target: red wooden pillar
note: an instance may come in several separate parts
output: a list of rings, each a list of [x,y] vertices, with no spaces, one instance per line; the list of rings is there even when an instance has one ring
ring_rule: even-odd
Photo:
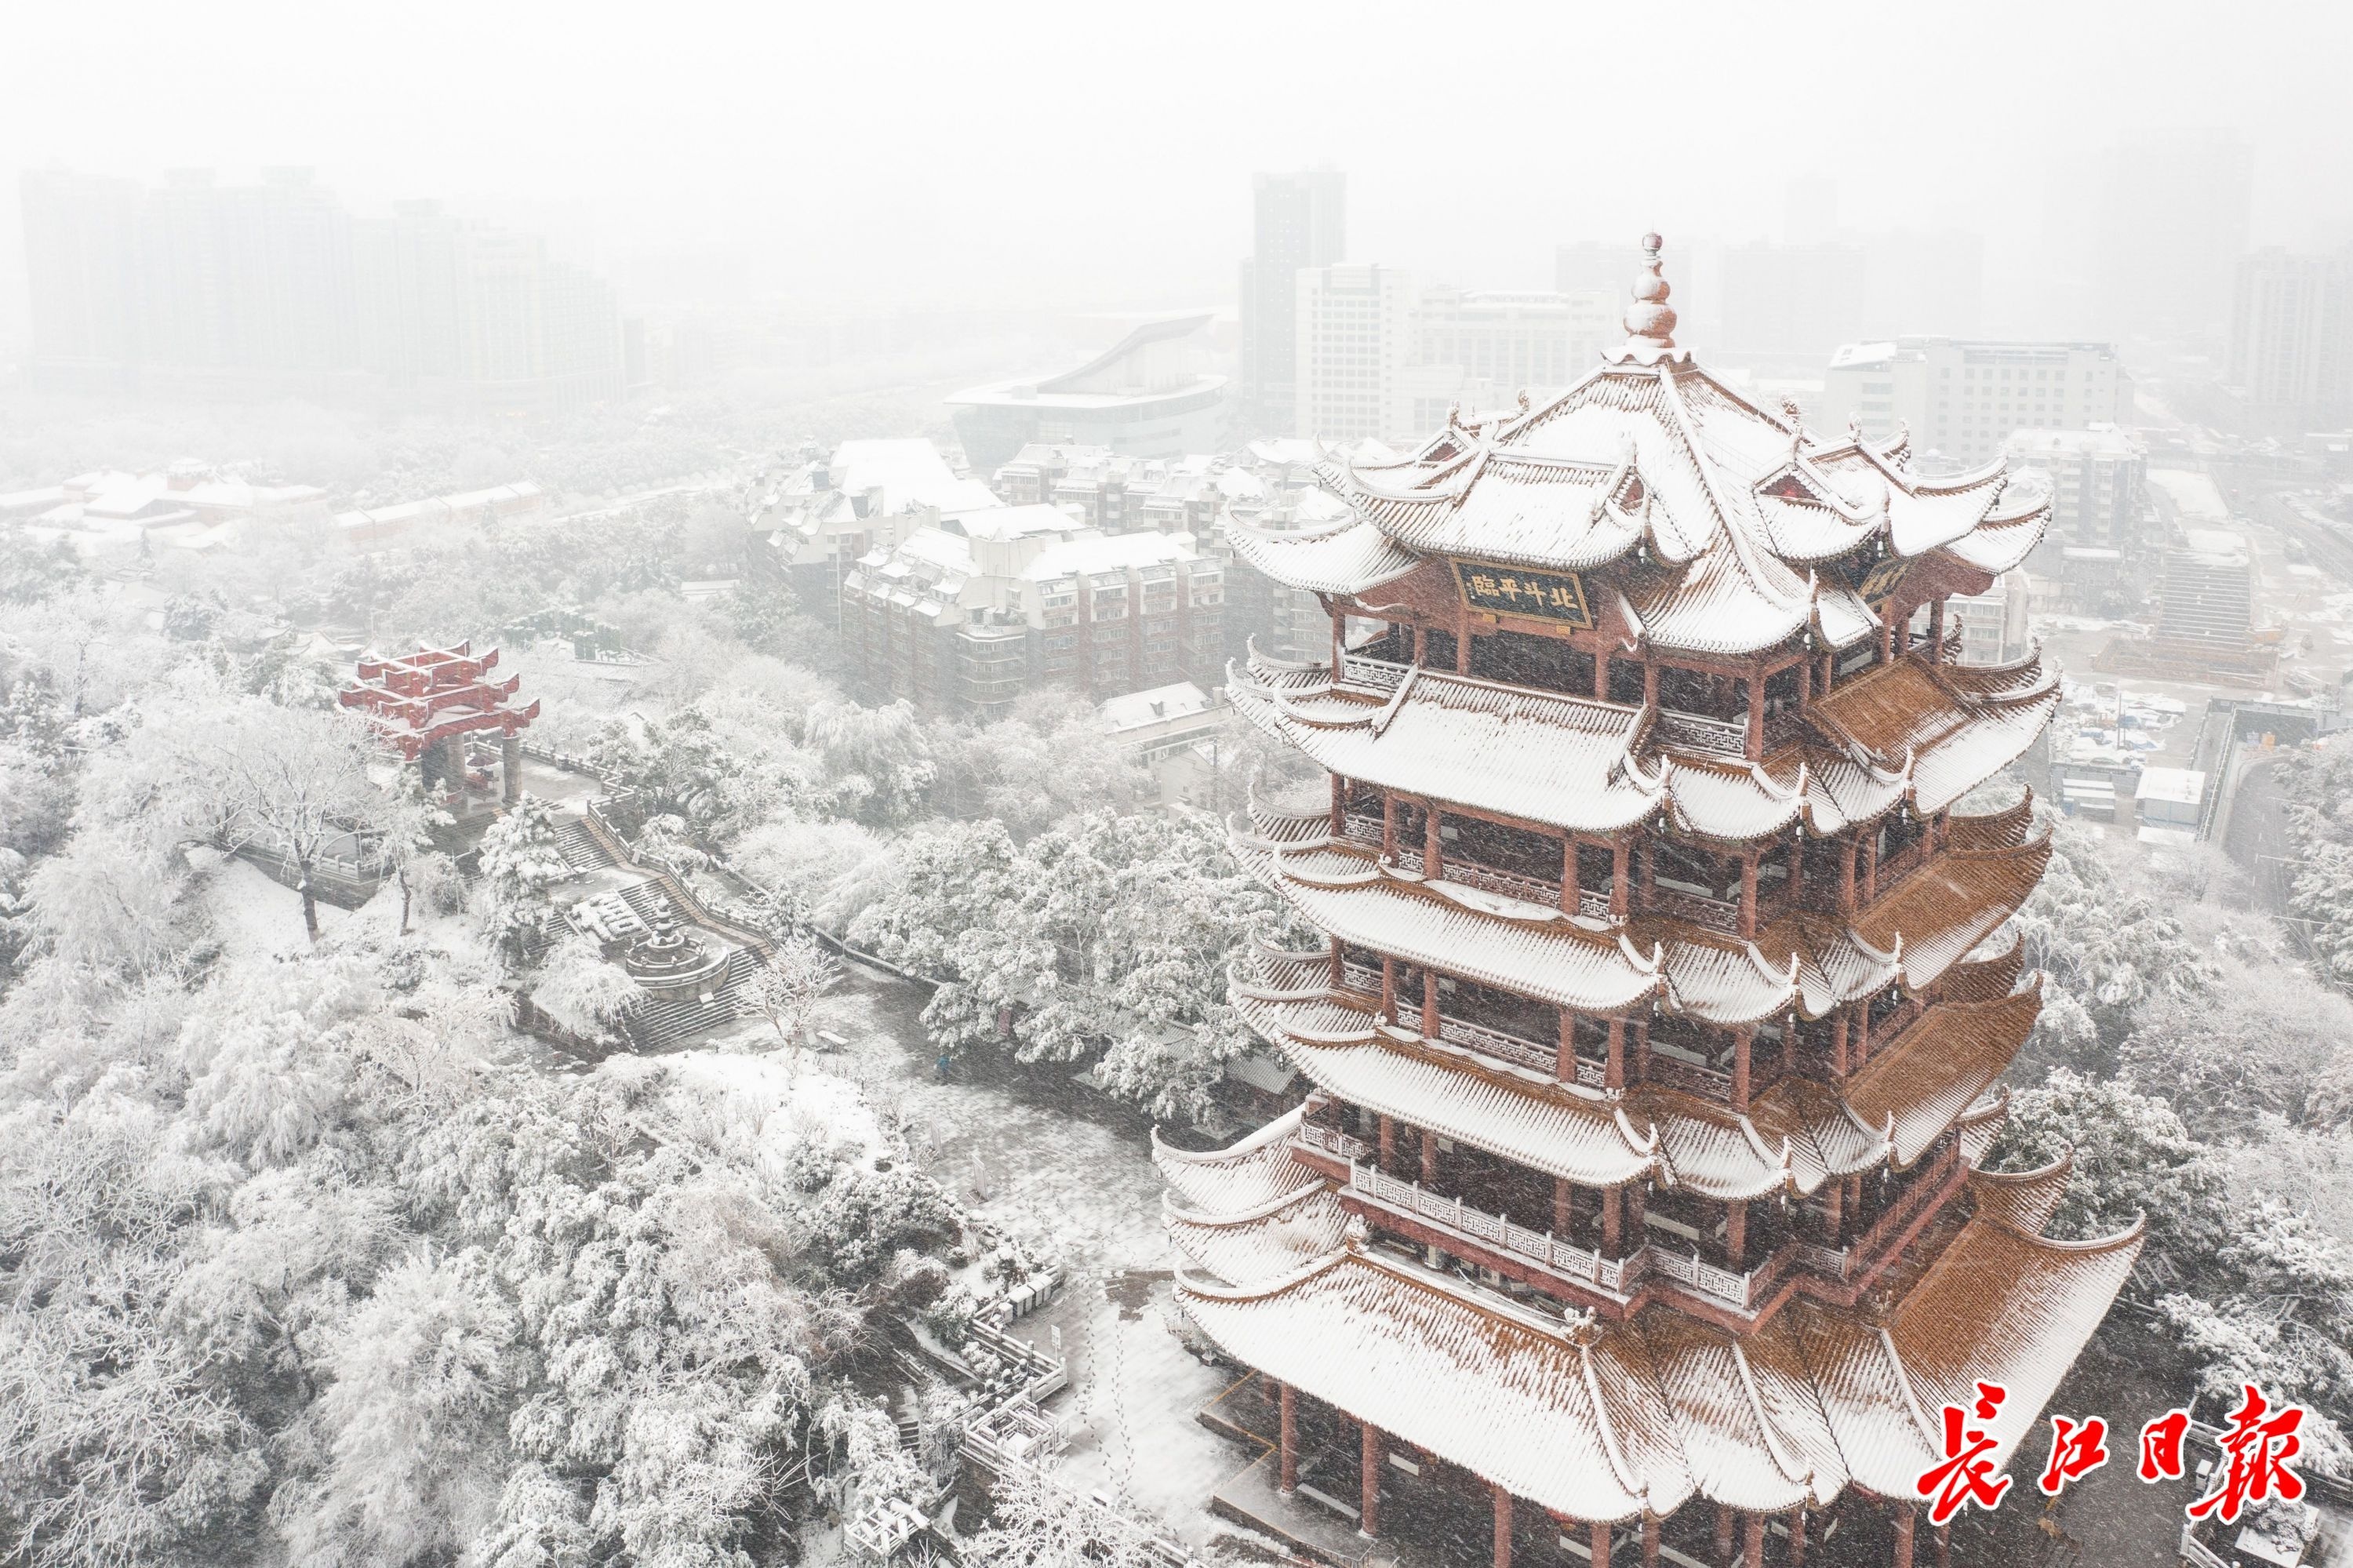
[[[1513,1551],[1513,1498],[1509,1491],[1500,1485],[1493,1485],[1494,1523],[1493,1558],[1494,1568],[1511,1568]]]
[[[1425,1039],[1438,1039],[1441,1031],[1439,1005],[1439,991],[1437,976],[1433,970],[1425,966],[1422,975],[1422,991],[1420,1009],[1420,1032]]]
[[[1553,1208],[1553,1235],[1566,1241],[1571,1236],[1573,1222],[1572,1185],[1564,1178],[1556,1178]]]
[[[1368,1538],[1377,1535],[1379,1531],[1379,1480],[1384,1459],[1384,1439],[1380,1429],[1369,1422],[1361,1425],[1360,1531]]]
[[[1862,851],[1863,863],[1862,874],[1862,897],[1866,904],[1874,901],[1876,896],[1876,878],[1878,860],[1878,836],[1875,828],[1862,842]]]
[[[1845,1184],[1843,1178],[1832,1177],[1826,1183],[1826,1213],[1825,1221],[1828,1233],[1828,1245],[1834,1248],[1841,1245],[1843,1227],[1843,1199]]]
[[[1298,1460],[1296,1440],[1295,1392],[1292,1384],[1279,1383],[1279,1490],[1286,1499],[1295,1492],[1298,1481]]]
[[[1746,757],[1750,761],[1761,760],[1764,753],[1766,683],[1762,676],[1761,662],[1752,666],[1746,679],[1747,696]]]
[[[1833,1044],[1833,1070],[1839,1075],[1843,1076],[1851,1071],[1850,1057],[1850,1010],[1843,1005],[1835,1011],[1832,1032]]]
[[[1557,1081],[1566,1084],[1575,1084],[1577,1074],[1575,1047],[1577,1015],[1573,1010],[1564,1007],[1556,1010],[1556,1076]]]
[[[1856,875],[1859,847],[1857,836],[1851,833],[1845,837],[1842,846],[1840,890],[1840,900],[1841,910],[1852,913],[1855,903],[1857,879]]]
[[[1757,854],[1754,849],[1744,851],[1741,856],[1741,882],[1738,920],[1739,934],[1745,939],[1754,939],[1757,925]]]
[[[1719,1504],[1716,1509],[1715,1540],[1715,1562],[1728,1568],[1731,1563],[1735,1538],[1735,1517],[1730,1506]]]
[[[1788,1526],[1788,1568],[1802,1568],[1807,1547],[1808,1515],[1806,1510],[1802,1506],[1792,1511]]]
[[[1947,1522],[1936,1528],[1936,1551],[1937,1568],[1949,1568],[1951,1524]]]
[[[1467,620],[1458,623],[1455,644],[1456,657],[1456,673],[1466,675],[1471,672],[1472,657],[1472,637],[1469,624]]]
[[[1590,1528],[1590,1563],[1593,1568],[1609,1568],[1611,1554],[1611,1527],[1606,1522],[1594,1522]]]
[[[1425,626],[1416,626],[1413,632],[1412,655],[1415,665],[1426,664],[1428,630]]]
[[[1730,1200],[1726,1205],[1725,1245],[1731,1271],[1743,1272],[1746,1267],[1746,1223],[1748,1204],[1746,1200]]]
[[[1730,1086],[1731,1107],[1736,1114],[1746,1114],[1749,1106],[1754,1028],[1744,1024],[1734,1029],[1734,1050]]]
[[[1331,833],[1335,838],[1341,835],[1345,829],[1345,779],[1335,772],[1331,778]]]
[[[1764,1561],[1765,1519],[1761,1513],[1749,1513],[1745,1517],[1743,1550],[1746,1568],[1763,1568]]]
[[[1606,651],[1597,648],[1594,658],[1594,676],[1592,694],[1596,700],[1607,701],[1609,696],[1609,659]]]
[[[1559,906],[1563,911],[1574,915],[1578,911],[1581,895],[1579,879],[1578,851],[1577,841],[1572,837],[1565,836],[1562,842],[1562,864]]]
[[[1945,639],[1946,604],[1944,598],[1940,597],[1930,603],[1930,647],[1927,660],[1931,664],[1941,663],[1943,657],[1943,646]]]
[[[1608,1053],[1604,1076],[1604,1088],[1609,1089],[1622,1089],[1625,1082],[1625,1022],[1622,1017],[1612,1017],[1608,1022]]]
[[[1614,1260],[1621,1256],[1621,1188],[1605,1188],[1600,1190],[1601,1237],[1603,1256]]]
[[[1646,662],[1644,671],[1644,706],[1655,709],[1659,704],[1659,670],[1657,664]]]
[[[1335,989],[1341,988],[1345,980],[1345,964],[1342,944],[1338,937],[1332,937],[1329,943],[1330,982]]]
[[[1810,701],[1814,659],[1808,657],[1799,660],[1796,665],[1798,675],[1798,699],[1801,709]]]
[[[1658,1518],[1646,1516],[1641,1524],[1641,1555],[1642,1568],[1658,1568],[1661,1555],[1662,1521]]]
[[[1424,875],[1430,880],[1437,880],[1442,875],[1443,864],[1441,818],[1436,803],[1433,800],[1426,812],[1424,856]]]
[[[1394,862],[1397,849],[1397,802],[1394,794],[1384,789],[1383,794],[1382,851],[1383,859]]]
[[[1396,1126],[1393,1117],[1383,1115],[1378,1118],[1377,1144],[1377,1160],[1379,1169],[1386,1174],[1394,1175],[1396,1154]]]
[[[1419,1138],[1420,1162],[1420,1181],[1427,1187],[1437,1181],[1439,1155],[1439,1134],[1426,1127],[1419,1129]]]
[[[1630,853],[1629,843],[1622,838],[1612,845],[1613,869],[1610,899],[1610,913],[1612,920],[1622,921],[1629,913],[1630,899]]]
[[[1914,1568],[1914,1547],[1915,1510],[1911,1506],[1899,1504],[1894,1507],[1892,1558],[1892,1568]]]
[[[1398,1019],[1396,981],[1396,960],[1392,955],[1384,954],[1382,958],[1381,979],[1381,1015],[1385,1021],[1393,1023]]]
[[[1626,1208],[1624,1250],[1628,1255],[1641,1249],[1647,1242],[1645,1217],[1647,1187],[1644,1180],[1637,1179],[1623,1187]]]

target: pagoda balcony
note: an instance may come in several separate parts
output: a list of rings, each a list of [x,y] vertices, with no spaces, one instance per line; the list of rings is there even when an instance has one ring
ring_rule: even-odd
[[[1784,1247],[1746,1273],[1725,1269],[1692,1255],[1650,1242],[1618,1260],[1414,1182],[1389,1176],[1372,1163],[1364,1140],[1313,1125],[1303,1125],[1293,1138],[1293,1149],[1321,1155],[1318,1169],[1337,1161],[1345,1167],[1344,1199],[1407,1234],[1429,1234],[1441,1249],[1537,1284],[1562,1287],[1572,1298],[1600,1299],[1623,1308],[1648,1281],[1680,1287],[1739,1318],[1751,1318],[1765,1305],[1797,1258],[1793,1248]]]
[[[1442,856],[1440,879],[1552,908],[1560,907],[1561,885],[1558,880],[1493,866],[1451,853]],[[1342,842],[1380,853],[1385,846],[1381,819],[1353,811],[1343,818]],[[1408,844],[1401,839],[1388,861],[1396,869],[1419,874],[1425,872],[1425,857],[1421,847]],[[1611,897],[1607,891],[1582,890],[1576,913],[1608,922]]]
[[[1476,1051],[1552,1078],[1557,1072],[1557,1044],[1525,1038],[1440,1011],[1439,1040]],[[1349,962],[1343,967],[1343,987],[1367,1000],[1377,1000],[1383,991],[1379,970]],[[1603,1064],[1580,1057],[1577,1061],[1577,1083],[1596,1089],[1604,1086],[1605,1074]],[[1418,1000],[1409,1005],[1402,996],[1399,1001],[1400,1027],[1409,1027],[1420,1018]]]
[[[1781,1250],[1806,1270],[1843,1283],[1852,1295],[1865,1287],[1904,1247],[1927,1216],[1957,1190],[1968,1169],[1957,1140],[1948,1140],[1943,1152],[1913,1173],[1897,1197],[1862,1234],[1838,1248],[1801,1241],[1790,1243]]]

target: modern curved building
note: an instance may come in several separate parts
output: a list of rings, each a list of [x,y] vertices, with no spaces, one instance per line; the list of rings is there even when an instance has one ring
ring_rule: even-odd
[[[1103,446],[1123,456],[1162,458],[1221,450],[1227,432],[1227,377],[1197,371],[1190,341],[1212,318],[1207,313],[1145,323],[1092,362],[1057,376],[1017,378],[967,389],[946,399],[973,472],[989,473],[1032,442],[1069,442]]]

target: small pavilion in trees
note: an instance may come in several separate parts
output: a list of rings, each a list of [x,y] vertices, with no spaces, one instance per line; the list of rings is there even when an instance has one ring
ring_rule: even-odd
[[[2068,1169],[2002,1176],[1978,1168],[2007,1111],[2000,1078],[2037,1018],[2040,984],[2003,931],[2048,862],[2028,800],[1969,814],[1956,804],[2027,749],[2060,701],[2039,654],[2003,667],[1962,664],[1946,606],[2020,563],[2045,532],[2049,496],[2000,465],[1933,478],[1914,468],[1908,441],[1806,430],[1794,407],[1744,395],[1679,348],[1653,235],[1620,345],[1563,395],[1491,416],[1461,416],[1399,460],[1319,472],[1350,515],[1320,532],[1261,533],[1229,514],[1235,553],[1277,580],[1319,595],[1333,619],[1329,662],[1252,660],[1229,673],[1235,708],[1320,770],[1306,789],[1256,799],[1230,832],[1239,860],[1324,940],[1303,951],[1257,945],[1231,978],[1238,1012],[1312,1087],[1304,1105],[1220,1153],[1158,1148],[1182,1310],[1229,1357],[1253,1369],[1280,1492],[1310,1484],[1377,1537],[1406,1509],[1492,1506],[1493,1563],[1506,1568],[1517,1538],[1549,1562],[1799,1564],[1829,1526],[1901,1568],[1915,1562],[1915,1478],[1943,1457],[1938,1412],[1986,1379],[2010,1391],[1990,1431],[2007,1465],[2136,1264],[2140,1230],[2086,1243],[2045,1238]]]
[[[521,677],[491,678],[500,658],[496,648],[475,654],[466,641],[444,650],[420,646],[417,652],[394,659],[372,653],[358,661],[355,682],[338,694],[343,707],[364,709],[378,735],[405,758],[419,766],[427,790],[463,795],[472,792],[466,749],[469,736],[497,736],[501,747],[500,799],[510,804],[522,794],[520,734],[539,715],[540,703],[516,704]]]

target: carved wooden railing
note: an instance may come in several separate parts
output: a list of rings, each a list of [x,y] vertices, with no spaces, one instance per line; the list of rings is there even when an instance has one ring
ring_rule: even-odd
[[[1506,1218],[1388,1175],[1368,1164],[1351,1163],[1348,1192],[1367,1204],[1410,1216],[1441,1230],[1482,1242],[1531,1261],[1565,1281],[1599,1287],[1621,1296],[1642,1278],[1653,1274],[1743,1311],[1757,1307],[1791,1264],[1785,1248],[1746,1274],[1722,1268],[1697,1257],[1647,1244],[1623,1260],[1608,1259],[1597,1252],[1513,1223]]]
[[[1736,934],[1739,927],[1739,906],[1736,903],[1655,885],[1651,891],[1651,904],[1655,912],[1687,920],[1724,934]]]
[[[1699,715],[1663,709],[1659,712],[1652,733],[1660,743],[1671,747],[1735,757],[1746,757],[1748,733],[1746,724],[1716,719]]]
[[[1401,683],[1411,667],[1407,663],[1350,653],[1343,655],[1342,679],[1345,683],[1392,691]]]

